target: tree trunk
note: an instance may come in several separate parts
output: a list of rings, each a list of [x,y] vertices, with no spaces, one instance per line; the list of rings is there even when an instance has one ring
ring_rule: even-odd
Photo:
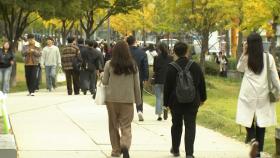
[[[202,33],[202,45],[201,50],[200,61],[200,65],[203,73],[205,73],[205,54],[209,53],[208,52],[209,46],[209,32],[208,30],[204,30]]]
[[[230,30],[226,30],[226,38],[225,36],[226,40],[225,38],[226,44],[226,56],[229,57],[230,55],[230,47],[231,43],[229,42],[231,42],[230,37]]]
[[[278,20],[278,16],[274,16],[273,19],[272,29],[273,33],[272,31],[272,36],[270,48],[271,53],[274,57],[275,59],[276,55],[276,48],[277,34],[276,36],[277,32],[277,25],[278,25],[276,21]]]
[[[239,31],[238,34],[238,42],[236,56],[237,54],[237,61],[238,61],[242,54],[243,48],[243,35],[242,31]]]
[[[143,39],[143,45],[146,46],[146,32],[144,27],[142,31],[143,32],[143,36],[142,41]]]
[[[69,22],[68,24],[66,19],[62,19],[64,20],[61,20],[62,24],[61,32],[62,38],[62,45],[66,45],[66,39],[72,29],[74,25],[74,21],[69,21]]]

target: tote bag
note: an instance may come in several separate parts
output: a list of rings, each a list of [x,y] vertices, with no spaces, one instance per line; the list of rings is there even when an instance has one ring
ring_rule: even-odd
[[[105,105],[106,95],[106,88],[101,82],[101,80],[97,85],[97,90],[95,100],[96,105]]]
[[[65,82],[66,81],[66,77],[62,70],[59,70],[57,76],[56,77],[56,81],[59,82]]]
[[[274,86],[272,82],[270,69],[269,68],[270,63],[269,61],[269,57],[268,53],[266,53],[267,59],[267,76],[269,91],[269,98],[271,103],[274,103],[279,101],[279,92],[277,88],[277,87]]]

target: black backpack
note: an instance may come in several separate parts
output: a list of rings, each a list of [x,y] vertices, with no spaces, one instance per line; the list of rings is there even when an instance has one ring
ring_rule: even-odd
[[[194,61],[190,60],[189,60],[184,70],[175,62],[169,63],[178,71],[176,79],[176,96],[178,100],[179,103],[189,103],[193,102],[196,96],[196,92],[193,80],[193,78],[189,70]]]

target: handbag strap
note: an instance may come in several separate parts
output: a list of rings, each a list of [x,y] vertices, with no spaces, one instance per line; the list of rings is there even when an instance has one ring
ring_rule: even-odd
[[[269,56],[268,52],[266,52],[267,64],[266,63],[267,69],[267,76],[268,84],[269,92],[273,91],[272,90],[271,85],[271,74],[269,66],[270,64],[269,60]]]

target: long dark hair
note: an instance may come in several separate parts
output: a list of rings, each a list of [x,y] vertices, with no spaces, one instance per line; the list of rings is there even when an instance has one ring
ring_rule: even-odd
[[[162,42],[160,42],[157,46],[157,50],[159,54],[161,54],[165,59],[169,54],[169,50],[167,44],[166,44]]]
[[[8,47],[7,53],[11,51],[12,49],[11,43],[8,41],[4,41],[2,48],[3,54],[5,50],[4,46],[7,42],[9,45],[9,49]]]
[[[130,52],[129,46],[128,46],[127,42],[123,41],[118,41],[120,42],[117,42],[112,51],[112,57],[110,65],[113,67],[114,71],[115,74],[120,75],[124,74],[127,75],[136,73],[137,71],[136,65],[134,61]]]
[[[264,67],[263,56],[264,50],[261,36],[257,33],[252,33],[248,36],[247,41],[248,47],[247,51],[248,57],[248,68],[256,74],[260,74],[262,71]]]

